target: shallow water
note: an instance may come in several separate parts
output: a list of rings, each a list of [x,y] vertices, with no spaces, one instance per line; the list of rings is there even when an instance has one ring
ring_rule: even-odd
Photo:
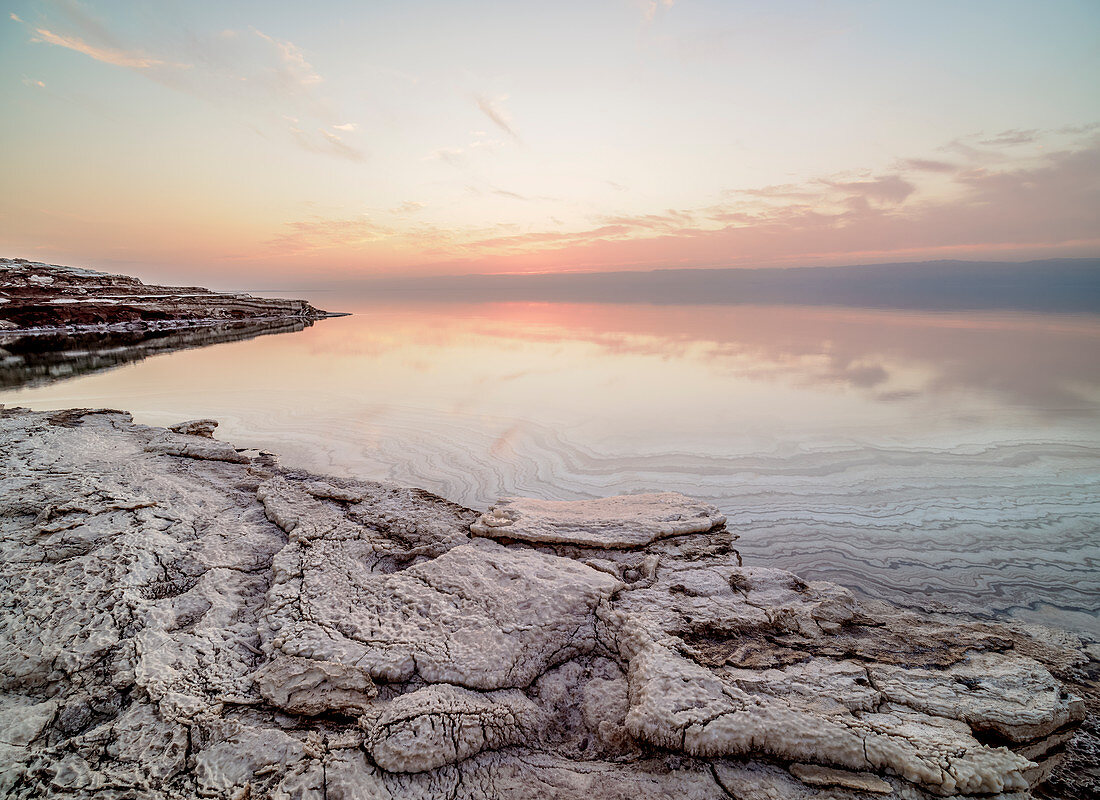
[[[220,420],[219,436],[241,446],[276,450],[287,465],[417,485],[479,509],[504,493],[566,499],[639,491],[674,490],[710,499],[724,510],[747,562],[791,568],[805,577],[835,580],[874,595],[925,607],[943,603],[982,613],[1004,614],[1100,635],[1100,316],[1011,312],[929,312],[783,306],[370,302],[320,293],[308,299],[323,307],[355,312],[354,316],[322,321],[304,331],[181,351],[52,384],[0,392],[0,402],[38,409],[102,405],[132,410],[140,423],[164,424],[207,415]]]

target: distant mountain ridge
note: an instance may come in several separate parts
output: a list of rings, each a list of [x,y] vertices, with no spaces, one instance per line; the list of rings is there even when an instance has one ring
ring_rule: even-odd
[[[1086,259],[1051,259],[1022,262],[1000,262],[951,260],[820,267],[696,269],[663,269],[640,272],[546,273],[527,275],[470,275],[382,279],[358,283],[358,287],[369,294],[436,299],[518,301],[683,304],[747,304],[830,305],[923,310],[1025,310],[1051,312],[1100,312],[1100,258]]]

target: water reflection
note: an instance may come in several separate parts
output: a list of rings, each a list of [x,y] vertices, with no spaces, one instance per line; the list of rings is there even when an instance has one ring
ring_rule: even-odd
[[[428,343],[454,340],[466,332],[500,340],[521,339],[530,341],[581,340],[595,343],[610,354],[638,354],[662,359],[691,358],[707,361],[713,369],[756,379],[845,386],[879,401],[898,402],[933,394],[979,391],[1044,415],[1095,414],[1100,406],[1100,316],[1023,313],[929,313],[779,306],[677,306],[527,303],[507,303],[468,307],[464,315],[440,314],[437,306],[382,307],[389,328],[384,341],[392,341],[393,325],[401,326],[401,340]]]
[[[323,321],[293,336],[260,338],[187,351],[72,380],[0,393],[0,401],[37,407],[106,406],[131,409],[141,423],[164,424],[200,416],[221,419],[220,435],[240,445],[278,451],[289,465],[418,485],[469,506],[483,507],[503,493],[569,499],[638,491],[674,490],[709,499],[726,511],[745,558],[858,587],[867,593],[919,605],[945,603],[1100,632],[1100,425],[1100,316],[1013,312],[915,312],[795,306],[671,306],[583,303],[358,303],[318,295],[315,304],[356,312],[350,317]]]
[[[263,335],[298,332],[313,324],[312,320],[287,319],[276,321],[241,321],[200,326],[185,329],[113,331],[69,334],[25,335],[0,335],[0,389],[39,386],[111,369],[156,355],[228,342],[241,341]]]

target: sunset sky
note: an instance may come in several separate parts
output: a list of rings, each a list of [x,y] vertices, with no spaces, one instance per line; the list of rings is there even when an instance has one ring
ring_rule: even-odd
[[[955,258],[1021,259],[1100,254],[1100,3],[1094,1],[703,2],[699,0],[586,0],[582,2],[14,2],[0,21],[0,100],[4,107],[0,254],[227,288],[301,285],[360,276],[834,264]]]

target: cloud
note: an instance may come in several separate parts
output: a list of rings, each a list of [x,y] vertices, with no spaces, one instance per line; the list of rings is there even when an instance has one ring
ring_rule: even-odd
[[[290,130],[296,143],[305,150],[315,153],[334,156],[353,161],[362,161],[366,158],[363,152],[347,144],[338,136],[323,128],[318,128],[315,134],[311,134],[299,128],[291,126]]]
[[[389,210],[388,226],[368,220],[308,220],[291,224],[277,241],[277,252],[344,251],[368,264],[384,262],[423,272],[568,271],[693,267],[754,266],[945,258],[1049,257],[1053,255],[1094,255],[1100,247],[1100,135],[1087,140],[1009,160],[988,161],[981,149],[972,160],[911,164],[913,170],[848,179],[831,176],[807,177],[802,182],[728,191],[712,205],[636,213],[603,214],[563,223],[546,210],[541,227],[502,222],[486,228],[450,225],[418,215],[416,224],[399,216],[421,210],[408,203]],[[489,185],[468,190],[479,195],[533,201],[546,199]],[[464,151],[443,149],[428,158],[463,159]],[[848,376],[871,384],[876,377],[871,371]]]
[[[936,160],[915,158],[909,159],[903,159],[900,163],[901,167],[905,169],[927,172],[948,173],[956,171],[958,166],[950,162]]]
[[[460,250],[467,251],[475,254],[495,251],[504,252],[521,252],[531,245],[564,247],[568,245],[587,244],[595,241],[622,237],[630,233],[631,229],[628,225],[604,225],[594,229],[578,231],[541,231],[471,240],[459,245]]]
[[[499,139],[477,139],[469,143],[469,149],[472,150],[483,149],[489,151],[493,150],[505,143]]]
[[[809,199],[819,197],[820,189],[811,189],[802,184],[777,184],[757,188],[732,190],[728,194],[735,195],[743,195],[766,198],[795,199]]]
[[[364,153],[331,131],[350,133],[357,126],[344,120],[319,91],[324,81],[298,45],[252,28],[249,36],[228,29],[202,35],[180,28],[158,32],[159,51],[154,55],[126,40],[75,2],[60,1],[51,6],[56,18],[44,26],[32,29],[32,40],[76,51],[97,61],[132,70],[169,89],[201,99],[226,111],[226,117],[239,117],[244,125],[260,134],[283,127],[281,119],[294,123],[289,130],[290,141],[307,151],[355,161],[364,160]]]
[[[440,160],[452,165],[458,165],[464,163],[465,160],[463,148],[437,148],[422,159],[423,161]]]
[[[22,81],[24,85],[32,87],[45,88],[46,84],[41,80],[24,77],[23,76]]]
[[[918,195],[916,183],[893,174],[860,181],[812,180],[775,191],[739,192],[728,203],[701,209],[670,210],[660,214],[605,216],[594,220],[596,226],[578,230],[536,231],[470,240],[450,250],[451,258],[473,258],[479,269],[491,271],[498,262],[504,269],[582,269],[753,265],[919,257],[994,257],[1001,252],[1028,253],[1040,258],[1055,253],[1090,255],[1100,249],[1100,144],[1099,140],[998,169],[979,164],[960,168],[948,184]]]
[[[395,233],[393,229],[375,222],[367,216],[348,219],[326,219],[317,217],[309,220],[286,223],[284,232],[268,242],[269,249],[283,255],[292,255],[312,251],[336,248],[352,248],[387,239]]]
[[[1100,129],[1100,121],[1082,125],[1070,125],[1064,126],[1056,131],[1060,134],[1078,135],[1091,133]]]
[[[611,216],[602,218],[601,221],[607,225],[620,226],[637,230],[662,231],[684,230],[695,224],[695,216],[693,212],[670,209],[661,214],[649,214],[629,216]]]
[[[467,185],[466,190],[471,194],[479,196],[488,195],[493,195],[524,202],[533,202],[537,201],[558,202],[560,198],[547,195],[535,195],[525,194],[491,185],[487,186],[483,189],[473,185]]]
[[[898,204],[903,202],[916,190],[916,186],[897,175],[887,175],[870,180],[841,183],[826,181],[822,181],[828,185],[847,193],[850,199],[864,199],[884,203]]]
[[[499,128],[519,143],[522,140],[512,126],[512,120],[510,114],[503,107],[503,102],[507,100],[507,95],[496,99],[489,99],[482,95],[476,95],[474,99],[478,108]]]
[[[531,200],[531,198],[512,191],[497,188],[493,188],[490,193],[500,196],[526,202]]]
[[[1071,136],[1091,133],[1090,126],[1068,126],[1054,131],[1041,131],[1037,129],[1009,129],[989,137],[981,133],[958,137],[939,149],[961,156],[963,160],[975,163],[979,162],[992,163],[1009,161],[1017,156],[1011,152],[1014,147],[1029,144],[1035,144],[1055,136]]]
[[[980,141],[979,143],[986,146],[996,147],[1000,147],[1034,143],[1039,137],[1040,132],[1036,129],[1011,129],[1000,133],[992,137]]]
[[[426,203],[418,201],[405,201],[399,205],[390,209],[390,213],[401,215],[413,214],[421,210],[426,207]]]
[[[433,150],[420,160],[425,161],[442,161],[453,166],[465,164],[469,158],[475,157],[480,153],[490,153],[503,144],[503,140],[476,138],[463,147],[443,147]],[[484,136],[484,132],[475,132],[471,135]]]
[[[653,22],[659,9],[662,8],[668,9],[674,6],[676,0],[643,0],[642,4],[642,9],[643,19],[648,23]]]
[[[57,34],[45,28],[35,28],[35,36],[32,41],[41,42],[66,48],[86,55],[98,61],[118,66],[139,69],[146,69],[164,64],[164,61],[146,56],[138,53],[129,53],[118,50],[91,45],[76,37]]]
[[[10,14],[10,19],[14,21],[20,23],[24,21],[18,16],[18,15],[13,12],[11,13]]]
[[[252,32],[275,47],[280,57],[283,69],[292,81],[304,86],[310,86],[321,83],[323,79],[306,59],[301,49],[291,42],[274,38],[252,27]]]

